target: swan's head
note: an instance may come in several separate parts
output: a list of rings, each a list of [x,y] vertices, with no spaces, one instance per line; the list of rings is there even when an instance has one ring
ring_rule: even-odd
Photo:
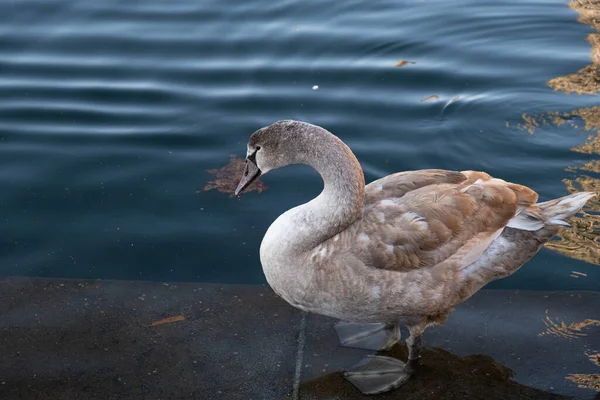
[[[235,192],[237,196],[255,180],[261,175],[278,168],[291,164],[302,163],[307,153],[312,151],[309,142],[309,137],[314,133],[325,130],[317,126],[303,122],[291,120],[282,120],[257,130],[251,135],[247,147],[246,164],[243,175]]]

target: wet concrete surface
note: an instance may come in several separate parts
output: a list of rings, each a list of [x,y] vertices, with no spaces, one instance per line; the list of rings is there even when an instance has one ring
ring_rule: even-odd
[[[368,351],[339,347],[333,325],[335,320],[299,312],[277,297],[267,286],[21,278],[0,279],[0,399],[354,399],[365,398],[440,399],[557,399],[567,395],[579,399],[594,399],[597,393],[565,378],[571,374],[600,374],[600,367],[589,360],[591,354],[600,353],[600,327],[592,321],[600,320],[600,292],[482,291],[457,309],[442,327],[429,328],[425,334],[422,367],[407,385],[387,395],[365,397],[341,377],[341,371],[357,363]],[[397,345],[388,355],[405,358],[405,346]]]

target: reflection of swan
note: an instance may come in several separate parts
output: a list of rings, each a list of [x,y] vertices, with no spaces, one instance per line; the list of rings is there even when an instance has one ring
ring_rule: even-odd
[[[365,394],[379,393],[404,384],[417,366],[421,344],[421,334],[427,326],[442,322],[455,306],[491,281],[511,274],[532,257],[593,194],[584,192],[537,204],[538,195],[530,188],[492,178],[487,173],[470,171],[420,170],[389,175],[365,186],[361,167],[351,151],[341,140],[321,127],[297,121],[280,121],[254,132],[248,143],[246,169],[235,194],[239,193],[263,173],[291,164],[307,164],[316,169],[324,180],[324,190],[318,197],[281,215],[269,228],[261,244],[260,257],[267,280],[276,293],[297,308],[353,322],[338,324],[336,328],[343,345],[380,349],[387,348],[399,340],[398,321],[405,323],[410,330],[408,363],[389,357],[371,356],[347,373],[347,378]]]

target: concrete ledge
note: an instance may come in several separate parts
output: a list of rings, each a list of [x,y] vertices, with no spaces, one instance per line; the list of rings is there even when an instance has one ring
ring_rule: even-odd
[[[0,399],[333,399],[364,398],[341,377],[340,371],[353,365],[367,352],[338,346],[331,319],[302,313],[287,305],[266,286],[47,279],[29,278],[6,278],[0,281]],[[437,399],[441,398],[498,399],[558,399],[565,395],[591,400],[597,394],[564,378],[570,374],[600,374],[600,367],[590,362],[589,354],[600,351],[600,327],[590,323],[569,328],[569,324],[590,319],[600,320],[600,292],[537,292],[483,291],[456,310],[444,326],[427,330],[424,339],[423,367],[408,385],[388,395],[367,398]],[[565,322],[565,333],[575,335],[567,339],[560,331],[539,336],[552,324]],[[404,357],[405,347],[399,344],[392,351],[393,356]],[[162,320],[182,315],[184,320]]]

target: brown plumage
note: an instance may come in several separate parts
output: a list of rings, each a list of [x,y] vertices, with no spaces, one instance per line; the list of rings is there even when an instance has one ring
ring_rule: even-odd
[[[543,243],[552,237],[594,194],[584,192],[537,204],[538,196],[531,188],[490,177],[486,172],[468,171],[422,170],[392,174],[365,186],[360,165],[348,147],[338,138],[320,127],[296,121],[280,121],[253,133],[248,146],[248,171],[266,171],[297,163],[310,165],[320,173],[324,181],[324,190],[318,197],[281,215],[270,227],[261,243],[260,256],[266,278],[274,291],[295,307],[344,320],[362,322],[406,323],[411,333],[408,343],[413,357],[418,357],[419,336],[428,325],[442,322],[455,307],[490,281],[510,275],[537,253]],[[243,188],[247,180],[243,178],[239,186]],[[357,380],[362,382],[373,373]]]

